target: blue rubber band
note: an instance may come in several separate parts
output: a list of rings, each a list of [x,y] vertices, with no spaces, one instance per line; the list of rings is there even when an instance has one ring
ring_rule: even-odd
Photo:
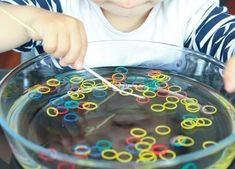
[[[115,70],[116,73],[127,74],[128,73],[128,69],[126,67],[120,66],[118,67],[116,67]]]
[[[75,113],[68,113],[63,116],[64,121],[72,123],[73,122],[75,122],[79,120],[80,116]]]
[[[73,109],[78,108],[79,104],[79,102],[77,101],[70,100],[66,101],[64,105],[66,105],[64,106],[70,109]]]
[[[33,100],[38,100],[42,97],[42,93],[35,91],[31,92],[28,94],[28,96],[29,98]]]
[[[96,147],[97,147],[99,151],[101,151],[112,148],[112,142],[108,140],[98,140],[96,143]]]
[[[95,98],[101,99],[106,97],[107,96],[107,92],[103,90],[94,90],[92,93]]]

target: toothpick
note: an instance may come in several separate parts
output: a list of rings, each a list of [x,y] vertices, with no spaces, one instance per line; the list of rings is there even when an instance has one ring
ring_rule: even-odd
[[[131,96],[137,97],[143,99],[144,99],[144,97],[139,95],[128,92],[120,89],[114,85],[104,78],[97,73],[91,69],[84,65],[83,64],[83,68],[92,74],[99,79],[105,83],[110,87],[119,92],[124,93],[128,95],[133,95]]]
[[[104,78],[91,69],[87,67],[84,64],[83,66],[85,70],[86,70],[95,76],[102,81],[115,90],[126,94],[141,98],[142,99],[144,99],[144,97],[139,95],[127,92],[118,88],[112,84]],[[15,16],[10,13],[6,10],[0,6],[0,10],[5,14],[11,18],[11,19],[15,21],[27,30],[34,34],[38,35],[38,32],[37,32],[32,28],[23,22]]]

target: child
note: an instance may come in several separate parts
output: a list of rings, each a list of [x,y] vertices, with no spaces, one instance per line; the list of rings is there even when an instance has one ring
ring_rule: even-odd
[[[166,43],[188,48],[208,54],[223,62],[227,61],[224,74],[225,89],[229,92],[235,92],[235,57],[231,57],[235,54],[235,17],[228,14],[225,8],[220,8],[218,0],[60,0],[0,0],[0,1],[15,5],[7,5],[2,3],[1,7],[5,9],[27,25],[34,29],[37,33],[30,32],[3,13],[0,13],[1,26],[0,51],[1,52],[17,47],[21,51],[30,51],[34,46],[39,54],[44,51],[51,54],[56,58],[60,58],[60,64],[63,66],[70,64],[78,69],[82,68],[84,58],[87,46],[87,42],[105,40],[135,40],[154,41]],[[106,62],[103,59],[99,62]]]

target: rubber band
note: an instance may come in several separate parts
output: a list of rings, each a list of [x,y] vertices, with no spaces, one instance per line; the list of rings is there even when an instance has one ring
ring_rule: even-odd
[[[132,83],[136,82],[137,78],[136,76],[127,76],[125,80],[126,83]]]
[[[167,102],[174,103],[178,103],[180,99],[176,96],[167,96],[166,99]]]
[[[57,108],[59,115],[63,115],[68,113],[69,111],[69,109],[64,106],[57,106]]]
[[[77,92],[71,92],[69,93],[68,93],[71,99],[74,100],[81,100],[85,98],[85,95],[83,93]]]
[[[193,114],[186,114],[182,116],[182,119],[192,118],[193,119],[197,119],[199,117],[197,115]]]
[[[198,101],[198,100],[194,98],[189,98],[185,97],[187,98],[182,98],[180,102],[184,105],[196,103],[197,105]]]
[[[116,73],[127,74],[128,73],[128,69],[126,67],[120,66],[118,67],[116,67],[115,70]]]
[[[159,88],[163,89],[167,89],[167,91],[169,86],[167,82],[160,82],[159,85],[160,83]]]
[[[40,86],[35,89],[42,94],[46,94],[50,93],[51,90],[50,87],[40,85]]]
[[[39,153],[39,157],[41,160],[51,162],[55,160],[41,153]],[[49,151],[53,152],[57,152],[58,151],[54,148],[48,148]]]
[[[85,144],[78,144],[73,147],[73,152],[75,155],[82,156],[86,156],[90,154],[91,150],[89,146]]]
[[[126,96],[130,95],[130,93],[133,93],[133,89],[131,88],[126,88],[122,90],[127,92],[129,93],[120,92],[119,93],[124,96]]]
[[[139,152],[147,150],[150,150],[152,145],[150,143],[144,142],[139,142],[135,144],[135,149],[139,151]]]
[[[171,130],[171,128],[165,125],[159,125],[155,128],[155,132],[160,135],[166,135],[170,134]]]
[[[151,71],[147,72],[147,75],[151,77],[159,77],[161,75],[161,71],[157,70],[149,70]]]
[[[166,109],[164,105],[160,104],[152,104],[151,106],[151,110],[155,112],[162,112]]]
[[[65,101],[64,106],[69,109],[73,109],[78,108],[79,104],[77,101],[71,100],[67,100],[69,101]]]
[[[144,85],[145,84],[140,84],[135,86],[135,90],[140,92],[144,92],[149,90],[149,87]]]
[[[161,144],[156,144],[152,146],[151,149],[154,153],[154,154],[158,155],[165,154],[169,148],[165,145]]]
[[[133,128],[130,130],[130,134],[135,137],[140,138],[141,138],[147,135],[147,131],[145,129],[139,128]]]
[[[156,143],[156,139],[154,137],[148,136],[146,137],[142,137],[140,141],[141,142],[146,142],[152,145],[154,145]]]
[[[124,152],[119,152],[116,157],[117,161],[122,162],[120,163],[125,163],[129,162],[133,159],[133,155],[130,153],[129,152],[125,152],[123,151]]]
[[[175,137],[174,137],[173,141],[174,141],[172,145],[175,145],[176,143],[177,147],[181,146],[185,147],[189,147],[193,146],[195,142],[193,138],[192,140],[192,138],[188,136],[179,135]]]
[[[83,88],[89,87],[90,88],[94,88],[96,84],[94,80],[85,80],[81,83],[80,87],[85,87]]]
[[[91,157],[96,158],[101,157],[101,153],[97,147],[98,146],[92,146],[90,147],[91,151],[89,155]]]
[[[35,91],[31,92],[28,94],[28,96],[29,98],[36,101],[40,99],[42,97],[42,93]]]
[[[185,129],[192,129],[197,126],[197,121],[196,123],[197,118],[188,118],[184,119],[181,123],[181,127]]]
[[[102,99],[106,97],[107,96],[107,92],[103,90],[93,90],[92,94],[95,98],[100,99]]]
[[[83,92],[83,95],[85,93],[89,93],[93,91],[94,87],[86,86],[80,86],[80,92]]]
[[[63,162],[59,162],[57,165],[57,169],[75,169],[75,165],[68,163]]]
[[[112,81],[115,82],[122,82],[126,79],[126,75],[121,73],[114,73],[112,76]]]
[[[167,151],[163,154],[159,154],[159,157],[163,160],[169,160],[177,158],[176,157],[176,153],[174,151],[167,149],[169,150],[165,150]],[[168,156],[171,155],[171,157]]]
[[[148,92],[149,91],[155,92],[159,87],[161,85],[157,82],[159,81],[152,80],[147,82],[146,81],[145,86],[148,86],[149,88]]]
[[[86,102],[82,104],[82,108],[86,110],[91,111],[97,109],[98,105],[96,103],[92,102]]]
[[[200,111],[200,107],[198,103],[194,103],[192,104],[186,104],[185,106],[186,110],[192,113],[195,113]]]
[[[78,84],[82,83],[84,79],[82,77],[78,76],[74,76],[72,77],[71,77],[69,81],[70,81],[70,83],[74,84]]]
[[[146,98],[141,99],[143,98],[136,97],[137,104],[141,106],[142,106],[146,105],[150,103],[150,98],[144,97]]]
[[[51,117],[55,117],[59,115],[59,113],[57,109],[58,108],[52,107],[48,107],[46,113],[47,111],[47,115]]]
[[[143,92],[143,96],[146,98],[155,98],[156,96],[156,92],[154,92],[150,90]]]
[[[110,149],[105,149],[107,150],[103,150],[101,154],[102,158],[108,160],[113,160],[117,158],[117,154],[116,150]]]
[[[189,162],[190,163],[186,163],[181,169],[197,169],[197,165],[195,163]]]
[[[182,91],[182,88],[180,86],[176,85],[171,85],[173,86],[169,86],[168,90],[174,93],[176,93]]]
[[[51,86],[54,87],[59,86],[61,82],[57,79],[48,79],[46,83],[47,85],[51,87]]]
[[[107,85],[104,83],[97,83],[95,86],[95,90],[107,90],[108,89],[108,85]]]
[[[157,156],[153,153],[155,152],[150,151],[146,150],[148,151],[145,150],[143,152],[142,150],[139,154],[139,160],[136,161],[139,162],[145,162],[143,163],[150,162],[155,162],[157,160]]]
[[[203,118],[198,118],[196,122],[197,124],[197,126],[202,126],[207,127],[212,125],[212,120],[211,120],[207,118],[201,117]],[[199,122],[202,121],[202,123]]]
[[[177,108],[177,104],[172,102],[165,102],[163,105],[165,109],[170,110],[175,110]]]
[[[134,154],[138,154],[139,152],[140,151],[136,150],[134,145],[129,145],[131,144],[127,145],[125,149],[127,150],[125,151],[127,151],[134,155]]]
[[[205,105],[202,107],[202,111],[203,113],[211,115],[216,113],[217,112],[217,108],[211,105]]]
[[[136,143],[140,142],[140,138],[136,137],[130,137],[126,138],[126,144],[134,146]]]
[[[97,147],[99,151],[108,150],[106,149],[111,149],[112,147],[112,142],[108,140],[98,140],[96,143],[96,147]]]
[[[163,98],[168,96],[169,94],[169,90],[165,89],[158,89],[156,93],[158,97]]]
[[[203,149],[205,149],[209,147],[210,146],[217,144],[216,142],[212,141],[204,141],[202,145]]]
[[[67,113],[69,114],[65,114],[63,118],[65,120],[63,121],[74,123],[72,122],[77,122],[80,118],[80,116],[75,113]]]
[[[55,106],[59,106],[63,105],[65,101],[64,100],[62,97],[54,97],[56,98],[52,98],[49,100],[50,104],[54,105]]]

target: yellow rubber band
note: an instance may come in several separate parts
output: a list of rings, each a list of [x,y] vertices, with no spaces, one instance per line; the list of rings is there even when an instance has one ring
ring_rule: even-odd
[[[105,149],[107,150],[103,150],[101,154],[102,158],[108,160],[113,160],[117,158],[117,154],[116,150],[112,149]]]
[[[164,109],[171,110],[175,110],[177,108],[177,104],[172,102],[166,102],[162,105],[166,108]]]
[[[139,128],[132,128],[130,132],[131,135],[137,138],[141,138],[147,135],[147,131],[145,129]]]
[[[163,154],[160,154],[159,156],[162,160],[166,160],[175,159],[176,157],[176,153],[174,151],[170,150],[165,150],[167,151]],[[172,157],[169,157],[169,153],[171,156]]]
[[[204,105],[202,108],[203,113],[211,115],[216,113],[217,112],[217,108],[211,105]],[[213,109],[211,111],[207,110],[209,109]]]
[[[60,85],[62,83],[57,79],[48,79],[46,83],[49,87],[50,86],[55,87]]]
[[[181,127],[185,129],[192,129],[197,126],[197,122],[195,120],[198,118],[188,118],[184,119],[181,123]]]
[[[140,161],[145,163],[148,162],[153,162],[157,160],[157,157],[154,153],[154,152],[147,150],[143,150],[145,151],[142,151],[139,153],[139,157]]]
[[[156,92],[154,92],[150,90],[146,91],[144,91],[143,94],[144,97],[149,98],[155,98],[156,96]]]
[[[118,92],[122,95],[125,96],[131,95],[128,93],[131,93],[133,93],[133,89],[131,88],[127,88],[122,90],[124,91],[129,92],[127,93],[122,92]]]
[[[176,103],[178,103],[180,99],[176,96],[167,96],[166,99],[167,102]]]
[[[118,159],[116,160],[122,163],[126,163],[129,162],[133,159],[133,155],[131,153],[127,152],[119,152],[116,157]],[[125,157],[127,158],[124,158]]]
[[[49,87],[40,85],[40,86],[36,88],[37,91],[42,94],[46,94],[50,93],[51,89]]]
[[[217,144],[216,142],[212,141],[205,141],[205,143],[204,141],[202,145],[203,149],[205,149],[209,147],[209,146]]]
[[[82,104],[82,108],[89,111],[97,109],[98,105],[96,103],[92,102],[86,102]]]
[[[151,110],[155,112],[162,112],[166,109],[164,105],[160,104],[152,104],[151,106]]]
[[[141,141],[142,142],[146,142],[152,145],[154,145],[156,143],[156,139],[154,137],[148,136],[146,137],[141,138],[140,142]]]
[[[78,84],[82,83],[82,82],[84,79],[82,77],[78,76],[72,76],[74,77],[70,78],[70,82],[73,84]]]
[[[159,125],[155,128],[155,132],[160,135],[167,135],[171,132],[171,128],[165,125]]]
[[[139,142],[134,145],[136,150],[141,151],[139,152],[146,150],[150,150],[152,145],[151,144],[146,142],[140,142],[142,141]]]
[[[176,93],[182,91],[182,88],[180,86],[176,85],[171,85],[173,86],[169,86],[168,90],[175,93],[176,91]],[[176,90],[173,90],[174,89]]]
[[[57,108],[53,107],[48,107],[46,113],[47,111],[47,115],[51,117],[55,117],[59,115],[59,112]],[[52,114],[52,112],[53,112],[53,113]]]

